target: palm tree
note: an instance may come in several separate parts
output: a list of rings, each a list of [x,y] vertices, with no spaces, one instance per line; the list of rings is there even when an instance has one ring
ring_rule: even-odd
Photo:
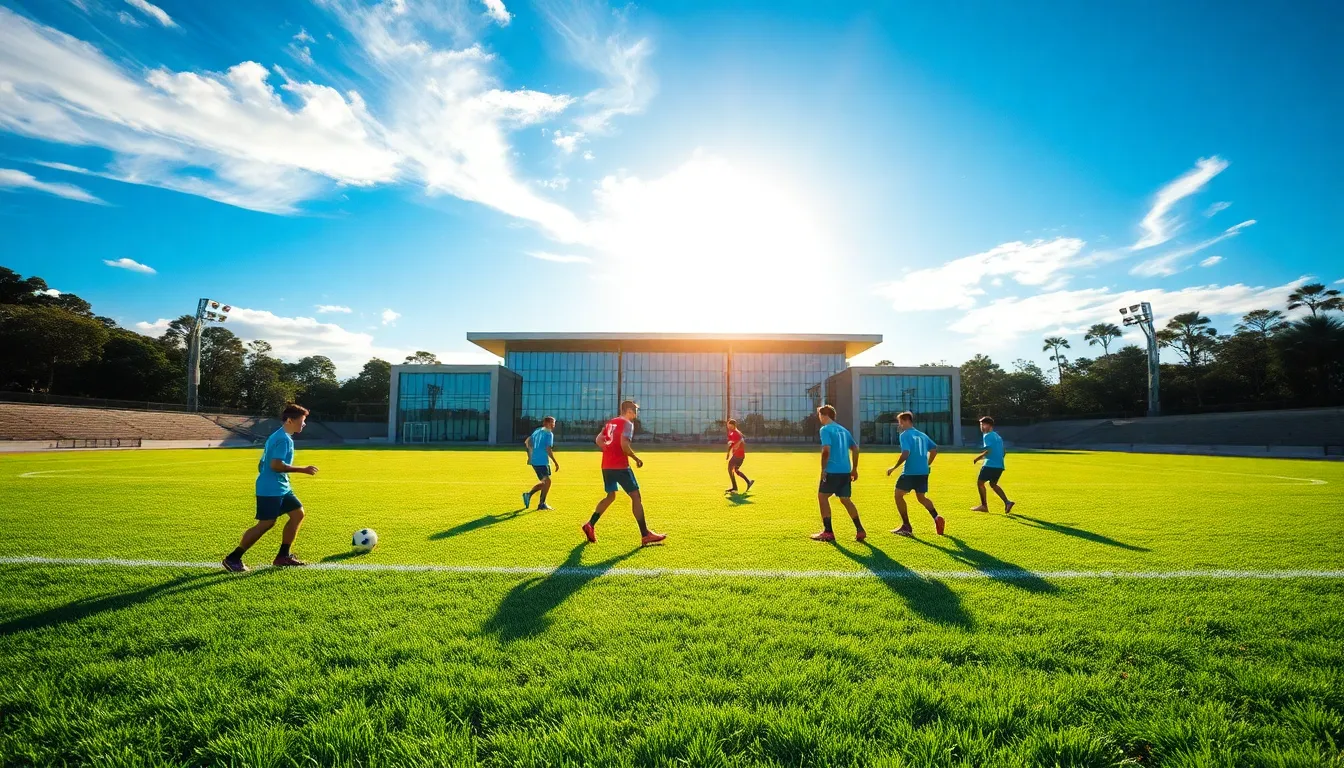
[[[1301,387],[1301,382],[1310,381],[1314,401],[1320,403],[1334,403],[1334,392],[1344,385],[1344,323],[1330,316],[1311,316],[1292,323],[1276,336],[1274,341],[1284,359],[1285,367],[1296,372],[1299,382],[1295,388]]]
[[[1084,340],[1090,345],[1102,345],[1104,355],[1109,356],[1109,343],[1114,340],[1120,338],[1123,334],[1122,330],[1117,326],[1111,323],[1099,323],[1091,326],[1084,336]]]
[[[1287,323],[1284,314],[1277,310],[1255,309],[1243,315],[1241,322],[1234,327],[1238,333],[1254,333],[1265,339],[1284,328]]]
[[[1212,327],[1210,318],[1196,311],[1179,314],[1171,318],[1165,327],[1157,332],[1157,340],[1161,346],[1173,348],[1184,358],[1191,371],[1197,403],[1202,407],[1202,395],[1200,385],[1199,367],[1206,356],[1211,356],[1216,343],[1217,331]]]
[[[1317,316],[1318,311],[1344,310],[1344,298],[1339,290],[1326,288],[1323,283],[1311,283],[1300,286],[1289,295],[1287,307],[1290,310],[1305,306],[1309,309],[1312,316]]]
[[[1055,353],[1047,359],[1056,364],[1059,381],[1062,386],[1062,366],[1067,363],[1067,359],[1060,350],[1069,348],[1070,344],[1068,340],[1062,337],[1052,336],[1044,339],[1043,351],[1053,351]]]

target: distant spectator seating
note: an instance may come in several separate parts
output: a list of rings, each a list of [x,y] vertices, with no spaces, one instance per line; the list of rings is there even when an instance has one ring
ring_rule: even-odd
[[[1044,422],[1027,427],[1011,428],[1005,432],[1005,437],[1017,445],[1047,447],[1119,445],[1284,446],[1339,446],[1344,444],[1344,408],[1311,409],[1167,416],[1152,418],[1090,420]]]
[[[0,403],[0,440],[17,440],[30,441],[72,439],[208,440],[219,441],[239,435],[202,415],[188,413],[103,409],[64,406]]]

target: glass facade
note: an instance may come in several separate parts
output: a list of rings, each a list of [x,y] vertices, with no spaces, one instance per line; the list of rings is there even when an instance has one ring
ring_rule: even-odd
[[[826,379],[846,368],[844,354],[772,353],[735,353],[732,357],[731,388],[732,412],[747,439],[765,442],[799,442],[816,441],[820,425],[814,410],[822,404],[823,387]]]
[[[560,441],[591,441],[618,406],[619,355],[615,352],[554,352],[508,351],[505,366],[522,377],[521,398],[515,431],[520,440],[538,427],[546,415],[557,418],[556,438]]]
[[[915,426],[940,445],[949,446],[953,440],[953,415],[951,378],[944,375],[859,375],[860,442],[865,445],[898,443],[897,415],[903,411],[911,411],[915,416]]]
[[[425,438],[430,442],[459,441],[489,441],[491,378],[490,373],[416,373],[402,372],[399,379],[397,427],[403,440],[407,437],[406,423],[424,424]]]
[[[661,441],[706,441],[722,437],[725,419],[727,358],[724,353],[673,353],[629,352],[624,354],[620,398],[635,400],[640,406],[640,415],[636,433]]]

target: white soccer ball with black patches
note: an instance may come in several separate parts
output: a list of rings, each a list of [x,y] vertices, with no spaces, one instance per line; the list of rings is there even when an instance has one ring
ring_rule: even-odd
[[[366,553],[372,551],[376,546],[378,539],[376,532],[368,527],[355,532],[352,538],[352,546],[355,551],[359,553]]]

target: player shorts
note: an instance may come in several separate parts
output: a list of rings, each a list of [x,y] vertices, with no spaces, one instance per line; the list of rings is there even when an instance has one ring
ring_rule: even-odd
[[[1001,477],[1005,469],[1003,468],[995,468],[986,466],[982,466],[979,473],[977,482],[985,482],[996,483]]]
[[[630,494],[640,489],[632,469],[627,468],[623,469],[602,469],[605,492],[613,493],[619,488]]]
[[[551,476],[551,467],[549,463],[542,465],[531,465],[534,470],[538,480],[544,480]]]
[[[928,493],[928,485],[929,475],[916,475],[902,474],[896,482],[896,488],[900,490],[908,491],[914,491],[918,493]]]
[[[743,464],[745,460],[745,455],[741,456],[734,456],[729,460],[728,469],[732,471],[739,469]]]
[[[291,492],[281,496],[256,496],[256,520],[274,520],[280,516],[301,508],[302,504],[295,494]]]
[[[851,497],[852,482],[850,472],[842,473],[824,473],[819,485],[818,493],[824,495],[833,495],[842,498],[847,498]]]

